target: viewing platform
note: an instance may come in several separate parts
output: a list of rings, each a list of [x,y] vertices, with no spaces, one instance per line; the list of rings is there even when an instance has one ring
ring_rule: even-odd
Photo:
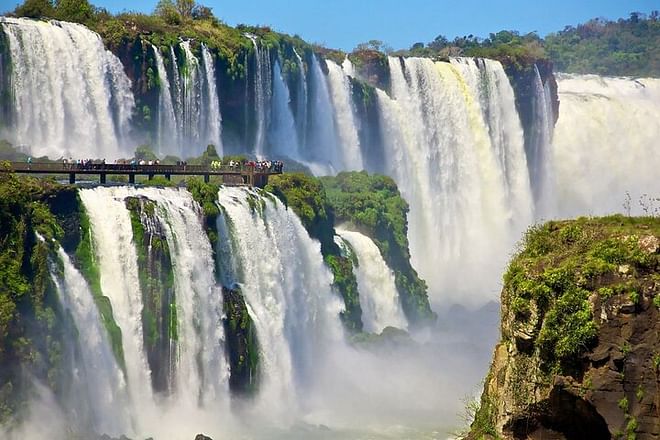
[[[211,176],[221,176],[224,184],[231,185],[241,185],[254,186],[263,188],[268,182],[268,176],[282,174],[282,166],[266,168],[253,165],[241,164],[233,166],[227,165],[213,166],[201,165],[165,165],[111,164],[91,163],[87,164],[67,163],[41,163],[7,162],[9,167],[0,167],[0,172],[13,172],[23,174],[37,174],[68,175],[70,184],[76,184],[76,175],[99,175],[100,184],[105,184],[108,175],[128,175],[128,184],[135,184],[135,176],[147,176],[150,181],[156,175],[164,176],[167,180],[171,180],[171,176],[203,176],[205,182],[209,182]]]

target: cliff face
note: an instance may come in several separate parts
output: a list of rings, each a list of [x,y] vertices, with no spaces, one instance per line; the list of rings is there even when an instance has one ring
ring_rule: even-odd
[[[634,219],[616,216],[603,219],[551,222],[528,233],[522,250],[513,260],[506,275],[502,296],[501,341],[497,346],[469,438],[497,438],[606,439],[611,438],[644,439],[659,438],[660,425],[660,218]]]

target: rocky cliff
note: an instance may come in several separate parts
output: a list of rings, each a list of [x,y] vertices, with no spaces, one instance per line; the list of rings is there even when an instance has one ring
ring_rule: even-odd
[[[505,276],[501,302],[501,341],[496,347],[491,367],[486,379],[481,401],[468,438],[545,439],[647,439],[658,438],[660,432],[660,219],[616,216],[600,219],[579,219],[575,221],[551,222],[529,231],[518,254],[513,260]]]

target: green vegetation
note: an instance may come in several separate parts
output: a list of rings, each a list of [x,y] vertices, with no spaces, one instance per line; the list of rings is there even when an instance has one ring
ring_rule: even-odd
[[[255,326],[250,316],[243,296],[240,290],[223,288],[223,309],[226,316],[223,320],[226,331],[231,374],[229,383],[231,391],[237,394],[251,396],[257,391],[259,382],[260,352]]]
[[[333,286],[343,297],[345,305],[345,310],[341,312],[341,318],[344,325],[350,332],[358,332],[362,330],[361,311],[357,282],[353,270],[353,261],[347,256],[342,254],[341,250],[334,241],[335,232],[334,228],[335,220],[333,209],[329,202],[326,192],[319,179],[300,173],[288,173],[283,175],[271,176],[270,181],[264,190],[277,196],[285,206],[290,207],[300,219],[310,236],[319,240],[321,244],[321,251],[326,263],[333,273],[334,279]]]
[[[401,296],[403,309],[411,323],[420,324],[436,319],[431,310],[426,292],[427,288],[425,282],[420,279],[410,264],[410,256],[407,235],[407,221],[408,205],[401,196],[394,181],[389,177],[369,174],[364,172],[343,172],[335,177],[324,177],[320,179],[327,192],[327,199],[335,214],[338,223],[347,223],[371,237],[379,248],[384,259],[395,274],[396,285]]]
[[[219,186],[213,183],[205,183],[201,178],[190,178],[186,180],[186,185],[194,200],[201,206],[205,219],[205,228],[212,247],[214,257],[215,259],[216,246],[218,235],[216,219],[221,212],[217,203]]]
[[[526,235],[521,250],[511,263],[504,277],[503,308],[510,312],[514,320],[511,331],[532,326],[533,339],[531,348],[538,351],[546,371],[569,371],[579,363],[579,358],[595,341],[598,328],[593,316],[590,300],[593,292],[599,295],[601,301],[611,301],[620,296],[636,305],[641,301],[641,292],[646,291],[653,282],[653,273],[660,269],[660,256],[643,250],[639,243],[642,236],[651,235],[660,236],[660,219],[651,217],[635,218],[612,216],[599,219],[580,218],[574,221],[551,222],[531,228]],[[503,338],[512,338],[513,334],[503,334]]]
[[[164,232],[155,227],[146,230],[144,224],[161,225],[156,215],[157,206],[155,202],[142,197],[131,197],[126,199],[126,205],[130,214],[134,242],[137,252],[138,273],[143,304],[142,319],[144,342],[151,371],[154,390],[166,391],[169,384],[168,378],[172,374],[169,370],[172,346],[170,342],[178,339],[178,327],[174,286],[174,274],[169,247]]]
[[[47,200],[64,188],[51,180],[39,180],[31,178],[21,178],[9,173],[1,173],[0,178],[0,366],[0,424],[9,421],[28,397],[28,385],[24,379],[26,373],[44,382],[56,391],[61,387],[64,337],[62,322],[66,320],[60,307],[50,274],[49,261],[55,262],[53,239],[63,238],[63,230],[47,206]],[[42,235],[45,241],[37,240],[36,232]]]
[[[102,321],[109,335],[113,352],[118,363],[125,372],[125,361],[122,340],[122,333],[114,318],[111,302],[108,297],[103,294],[101,286],[100,273],[94,250],[91,226],[89,219],[81,202],[79,200],[79,208],[81,235],[80,240],[75,252],[75,264],[88,283],[100,315]]]
[[[594,19],[576,27],[568,26],[562,31],[548,35],[544,43],[548,55],[553,61],[558,71],[573,73],[594,73],[606,75],[649,76],[660,76],[660,23],[658,11],[653,11],[649,16],[636,12],[631,13],[629,18],[610,21],[603,19]]]

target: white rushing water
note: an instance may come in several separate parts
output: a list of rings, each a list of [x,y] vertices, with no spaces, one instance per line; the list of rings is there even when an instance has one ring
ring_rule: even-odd
[[[326,60],[326,65],[328,69],[328,84],[331,98],[334,110],[334,117],[338,135],[339,146],[342,162],[341,170],[360,170],[364,168],[360,146],[360,142],[354,112],[352,100],[352,91],[350,81],[348,77],[339,65],[330,60]]]
[[[283,76],[280,65],[279,60],[276,60],[273,70],[272,114],[269,140],[270,140],[272,153],[277,155],[295,159],[299,157],[298,136],[296,129],[296,123],[290,106],[291,100],[288,86]]]
[[[269,124],[270,109],[270,101],[272,89],[271,82],[271,65],[270,54],[268,50],[263,50],[260,46],[258,39],[255,35],[247,34],[245,35],[252,41],[255,52],[256,67],[254,77],[254,102],[255,108],[256,130],[254,145],[254,153],[259,157],[263,157],[265,153],[267,128]]]
[[[132,433],[131,414],[124,375],[116,360],[112,350],[107,332],[103,325],[90,289],[86,281],[72,263],[69,256],[59,247],[57,253],[63,267],[62,277],[52,275],[63,310],[71,314],[76,326],[80,357],[75,357],[73,368],[73,384],[68,403],[69,408],[80,420],[73,422],[81,427],[92,427],[95,431],[113,436]]]
[[[205,44],[201,44],[202,59],[204,68],[205,80],[203,89],[204,95],[203,101],[205,118],[205,143],[215,145],[218,155],[223,156],[223,147],[221,137],[221,124],[222,120],[220,110],[220,106],[217,88],[217,81],[215,73],[214,60],[208,48]]]
[[[558,205],[556,214],[560,216],[573,216],[583,214],[597,215],[615,212],[626,213],[626,191],[630,194],[631,213],[644,214],[643,206],[660,208],[660,203],[649,203],[649,197],[660,197],[660,181],[657,176],[660,165],[660,151],[658,144],[660,131],[660,79],[609,78],[592,75],[570,75],[560,74],[558,78],[560,106],[560,113],[555,129],[552,147]]]
[[[295,56],[298,69],[298,73],[299,77],[297,95],[296,118],[296,123],[298,134],[298,143],[303,146],[306,145],[308,124],[307,120],[308,114],[307,110],[308,100],[308,95],[307,76],[302,58],[294,47],[293,51]]]
[[[157,67],[157,71],[159,82],[158,132],[158,153],[162,155],[172,154],[180,156],[181,152],[178,148],[179,142],[177,126],[178,127],[175,115],[170,84],[167,74],[162,55],[157,47],[152,45]],[[172,61],[175,66],[177,61]]]
[[[263,214],[249,208],[248,197],[257,198],[257,205],[262,200],[258,194],[250,190],[235,188],[222,188],[219,194],[219,200],[233,225],[238,251],[234,258],[239,258],[244,278],[238,280],[256,328],[261,351],[262,375],[259,398],[272,418],[285,420],[293,416],[297,408],[303,401],[315,375],[331,345],[341,340],[343,336],[338,316],[341,306],[338,298],[331,291],[331,274],[323,262],[319,243],[310,239],[299,219],[278,200],[264,199]]]
[[[368,237],[360,233],[342,229],[336,229],[342,239],[348,242],[355,253],[358,261],[358,266],[355,270],[358,286],[360,303],[362,311],[363,330],[367,332],[380,333],[385,327],[390,326],[405,329],[408,325],[402,310],[398,292],[395,285],[395,279],[393,271],[388,267],[375,243]]]
[[[215,283],[212,251],[201,222],[201,212],[189,193],[183,190],[167,190],[151,188],[138,189],[130,187],[100,187],[81,191],[81,198],[89,215],[99,264],[103,292],[110,298],[117,323],[123,331],[123,342],[130,395],[135,408],[138,433],[159,432],[164,428],[158,425],[157,413],[169,408],[180,414],[195,412],[200,405],[212,404],[216,408],[228,398],[228,369],[224,352],[224,331],[222,325],[222,295]],[[149,368],[143,343],[142,300],[138,276],[136,248],[133,240],[129,212],[125,204],[126,197],[145,197],[157,204],[156,214],[164,227],[173,264],[175,296],[177,301],[178,339],[174,394],[162,402],[152,392]]]
[[[308,142],[305,150],[306,158],[317,165],[317,174],[331,173],[342,168],[341,154],[334,122],[334,112],[327,81],[315,54],[311,59],[310,74],[310,121]]]
[[[11,95],[13,99],[13,125],[6,134],[12,143],[23,146],[33,155],[48,155],[52,158],[75,156],[113,159],[119,157],[126,152],[128,125],[135,104],[131,90],[131,84],[124,72],[120,61],[110,52],[106,50],[100,37],[82,25],[55,21],[40,21],[0,17],[0,27],[8,38],[11,57]]]
[[[530,174],[536,205],[537,217],[548,217],[556,214],[557,207],[555,197],[554,164],[554,159],[551,146],[554,127],[554,120],[549,85],[543,83],[538,67],[534,64],[535,77],[533,99],[532,97],[533,124],[528,154],[530,167]]]
[[[397,181],[404,196],[411,205],[409,234],[413,264],[429,284],[431,300],[476,305],[497,298],[497,282],[505,263],[508,251],[524,227],[531,221],[530,190],[525,174],[527,169],[519,123],[509,123],[515,127],[508,140],[497,137],[499,126],[491,127],[481,100],[487,102],[490,110],[515,112],[510,84],[495,74],[482,76],[478,69],[488,71],[500,65],[496,63],[480,66],[466,64],[458,68],[452,64],[416,58],[404,59],[390,58],[392,99],[383,92],[376,91],[381,113],[381,126],[388,172]],[[483,273],[482,277],[465,277],[476,269]],[[481,87],[488,87],[489,93],[482,96]]]

